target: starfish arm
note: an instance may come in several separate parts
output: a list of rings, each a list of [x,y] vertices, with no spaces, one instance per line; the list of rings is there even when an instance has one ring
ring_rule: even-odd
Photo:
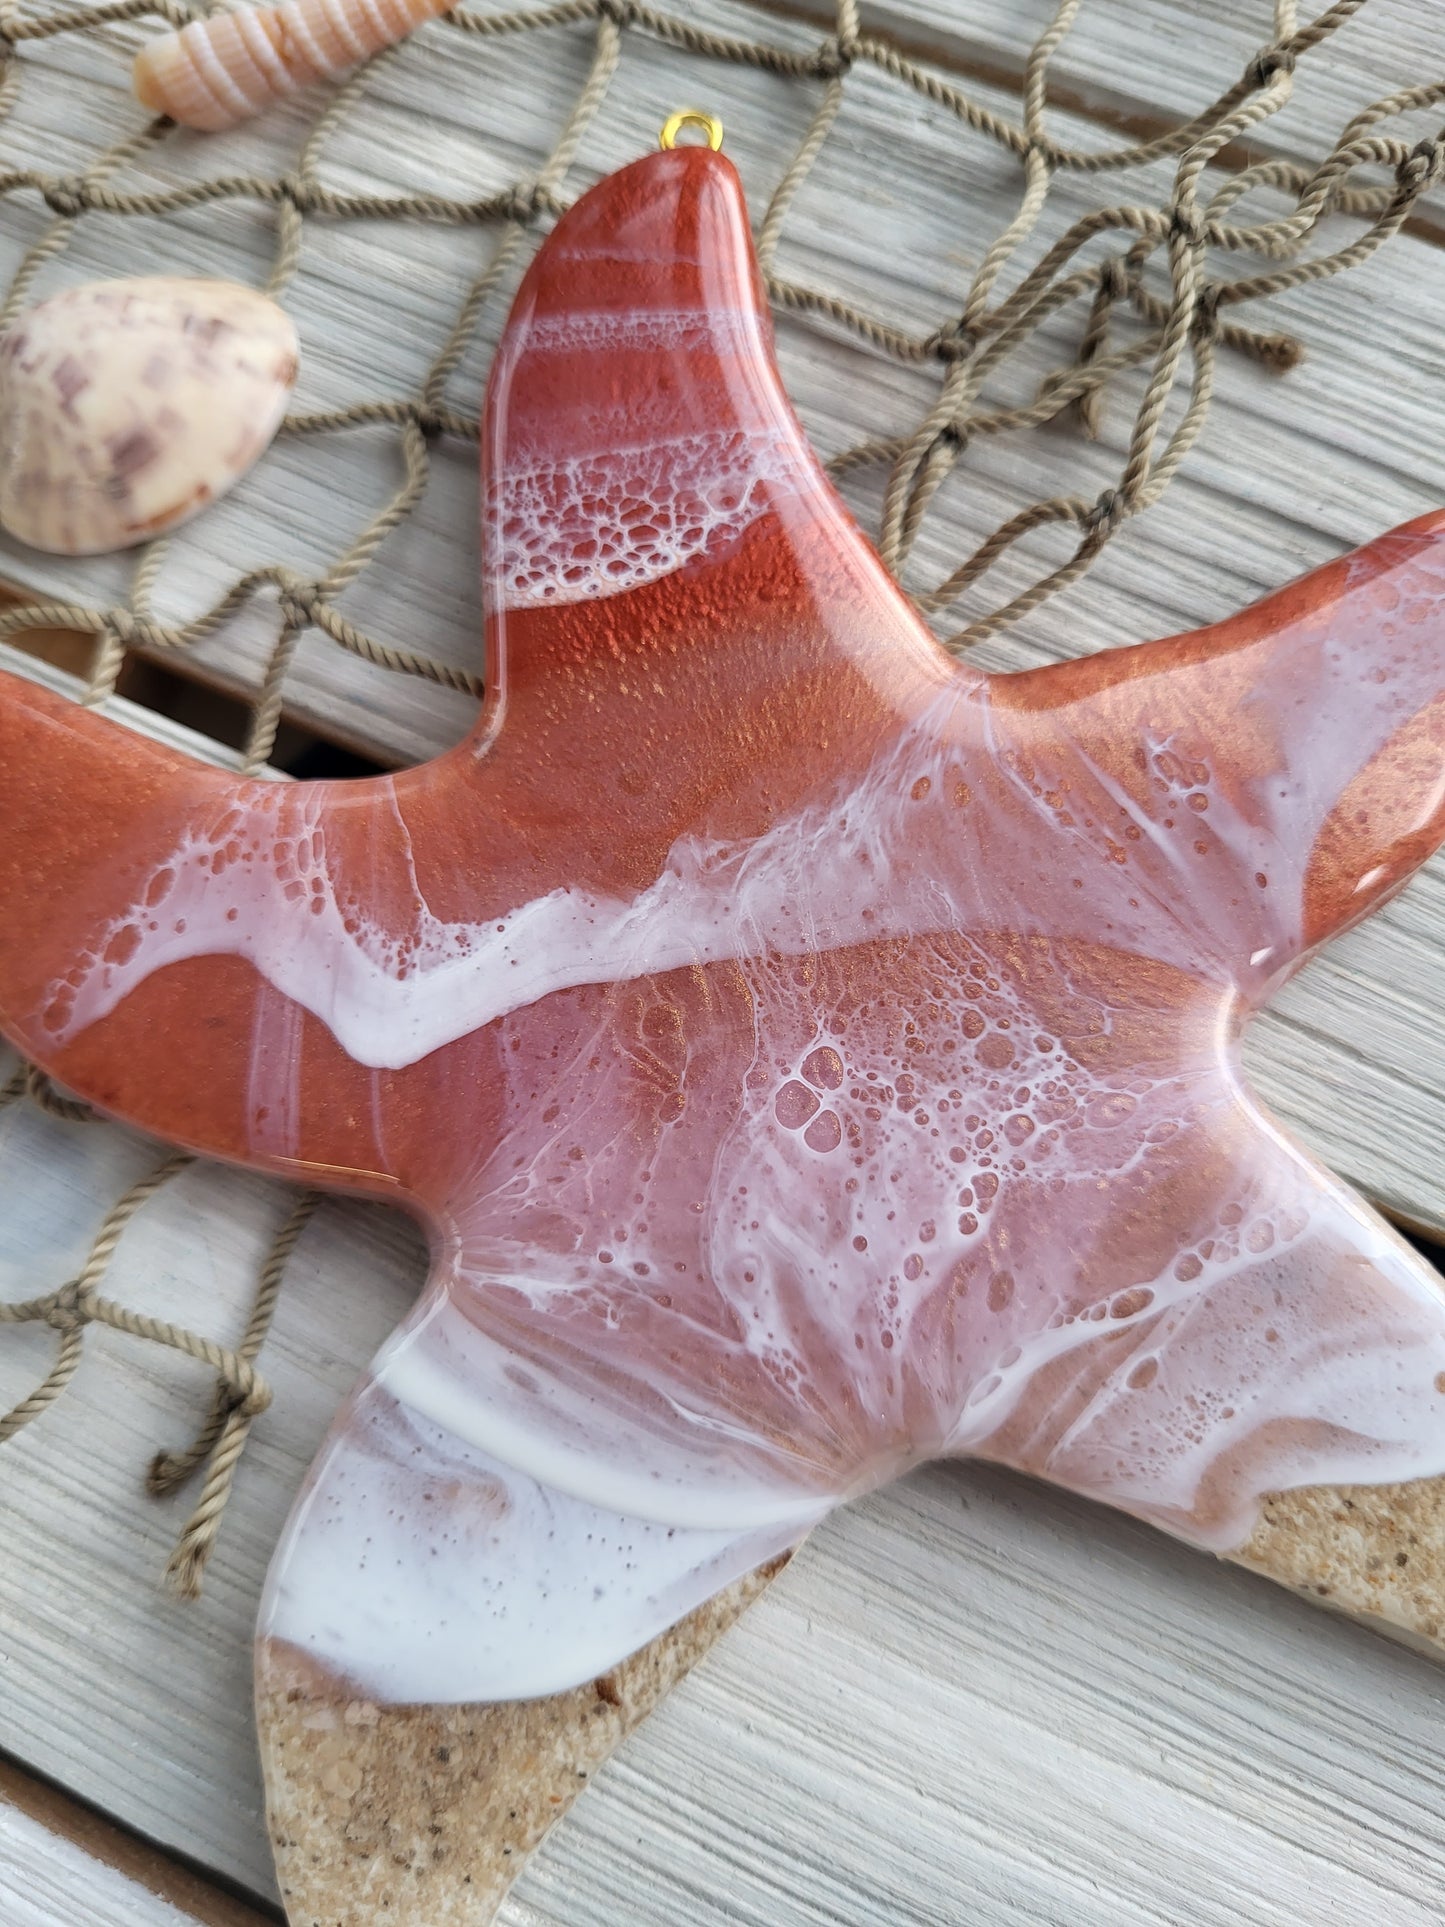
[[[1275,1265],[1328,1333],[1350,1332],[1360,1242],[1394,1294],[1378,1328],[1384,1356],[1405,1329],[1400,1261],[1236,1099],[1220,1053],[1232,1010],[1401,877],[1441,830],[1440,517],[1400,533],[1211,632],[991,684],[948,666],[892,588],[820,473],[777,382],[736,176],[714,156],[680,150],[615,175],[562,221],[525,280],[494,373],[486,421],[490,700],[473,741],[421,770],[356,786],[242,783],[149,748],[16,685],[0,689],[0,907],[18,906],[0,949],[0,1013],[16,1041],[104,1106],[197,1147],[358,1184],[400,1183],[437,1227],[451,1285],[384,1362],[382,1390],[429,1423],[470,1411],[471,1446],[577,1502],[702,1531],[800,1530],[822,1505],[934,1449],[990,1450],[1207,1535],[1238,1523],[1209,1484],[1267,1434],[1277,1473],[1285,1430],[1318,1471],[1351,1393],[1246,1358],[1235,1377],[1272,1415],[1191,1468],[1119,1443],[1115,1362],[1154,1330],[1182,1375],[1222,1349],[1217,1321]],[[1049,1305],[1074,1249],[1034,1249],[1103,1207],[1169,1249],[1135,1278],[1102,1221],[1088,1304]],[[1436,1343],[1440,1309],[1423,1286],[1411,1371]],[[666,1460],[679,1513],[648,1513]],[[1367,1445],[1389,1443],[1378,1410],[1354,1428]],[[1176,1249],[1179,1191],[1200,1223]],[[1167,1210],[1149,1187],[1169,1167]]]
[[[1445,513],[1436,511],[1311,574],[1226,621],[1187,635],[991,681],[991,699],[1001,738],[1012,753],[1038,765],[1042,786],[1066,791],[1074,840],[1120,867],[1121,891],[1172,901],[1192,939],[1191,966],[1233,979],[1256,1001],[1320,942],[1371,912],[1445,837]]]
[[[831,485],[793,412],[775,362],[771,324],[737,175],[726,158],[701,147],[653,154],[601,182],[563,217],[523,280],[491,373],[484,427],[484,587],[491,708],[476,743],[506,767],[504,817],[527,841],[532,895],[558,883],[632,896],[657,880],[681,838],[750,839],[855,773],[941,692],[977,679],[948,660],[900,594]]]
[[[1071,1242],[1089,1277],[1098,1311],[1086,1310],[1078,1322],[1087,1340],[1047,1357],[993,1435],[973,1448],[1146,1518],[1183,1537],[1224,1552],[1246,1542],[1267,1492],[1315,1485],[1382,1484],[1436,1475],[1445,1469],[1445,1292],[1434,1270],[1365,1204],[1324,1172],[1244,1095],[1180,1135],[1146,1175],[1157,1209],[1151,1248],[1131,1247],[1118,1196],[1096,1242],[1076,1219]]]
[[[506,706],[545,682],[553,702],[596,698],[589,670],[600,662],[614,684],[644,665],[677,695],[691,691],[694,724],[706,738],[716,722],[706,704],[711,676],[733,671],[743,695],[761,668],[770,687],[810,664],[896,687],[923,673],[936,682],[954,671],[882,567],[828,480],[793,411],[776,366],[771,322],[737,174],[722,155],[687,147],[649,156],[603,181],[563,217],[523,280],[490,376],[484,431],[484,577],[490,668]],[[847,718],[847,686],[834,684],[833,712]]]
[[[0,674],[0,1029],[29,1058],[104,1111],[193,1150],[370,1190],[389,1191],[396,1178],[384,1118],[393,1095],[375,1073],[341,1052],[323,1024],[266,980],[241,937],[240,910],[284,903],[306,866],[286,872],[255,836],[256,825],[303,821],[306,786],[241,780],[130,732],[21,678]],[[198,914],[237,936],[212,948],[196,944],[189,924]],[[352,808],[373,818],[384,801],[376,784],[347,785]]]

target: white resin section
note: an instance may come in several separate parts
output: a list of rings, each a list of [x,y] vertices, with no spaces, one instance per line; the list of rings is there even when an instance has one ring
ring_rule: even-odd
[[[654,1524],[730,1533],[783,1532],[782,1543],[793,1544],[829,1508],[833,1496],[810,1489],[805,1466],[792,1481],[760,1475],[752,1436],[673,1401],[674,1426],[662,1433],[608,1404],[567,1394],[545,1377],[521,1366],[459,1313],[447,1296],[433,1295],[422,1317],[400,1328],[378,1355],[372,1368],[379,1386],[405,1408],[478,1451],[495,1455],[556,1492]],[[486,1281],[530,1293],[538,1288],[536,1264],[527,1273]],[[745,1449],[734,1458],[727,1449],[734,1443]]]
[[[500,352],[505,364],[494,392],[502,396],[548,378],[548,363],[558,356],[610,363],[618,354],[655,357],[663,368],[688,370],[697,357],[713,385],[719,365],[733,371],[742,388],[735,417],[710,426],[679,426],[665,385],[629,390],[613,405],[578,406],[569,418],[566,451],[551,445],[556,422],[547,418],[547,440],[533,445],[503,399],[497,402],[498,448],[487,493],[485,557],[489,607],[516,610],[605,598],[638,589],[699,560],[718,557],[770,509],[792,497],[823,500],[817,470],[774,383],[752,372],[767,355],[758,316],[749,309],[718,307],[711,310],[588,311],[515,318]]]
[[[1154,1306],[1164,1314],[1124,1364],[1104,1379],[1042,1468],[1054,1480],[1143,1516],[1220,1553],[1234,1550],[1250,1535],[1262,1492],[1304,1485],[1388,1484],[1445,1472],[1445,1306],[1438,1274],[1355,1197],[1328,1179],[1284,1142],[1266,1178],[1268,1193],[1235,1224],[1221,1226],[1206,1257],[1194,1243],[1159,1282]],[[1236,1453],[1251,1454],[1252,1476],[1240,1480],[1208,1529],[1189,1519],[1206,1479]],[[1290,1421],[1289,1437],[1260,1446],[1261,1429]]]
[[[759,1048],[723,1129],[619,1130],[634,1062],[608,1008],[586,1012],[572,1033],[521,1012],[503,1032],[515,1098],[500,1145],[463,1210],[450,1290],[382,1351],[377,1375],[399,1398],[547,1483],[648,1518],[734,1530],[797,1519],[937,1455],[993,1455],[1047,1372],[1053,1389],[1029,1438],[1003,1455],[1223,1551],[1247,1537],[1261,1491],[1326,1478],[1382,1482],[1445,1470],[1445,1307],[1438,1279],[1406,1245],[1253,1112],[1230,1072],[1207,1062],[1177,1076],[1095,1074],[1037,1027],[1025,1003],[963,954],[889,988],[870,985],[878,1024],[821,1031],[786,967],[748,967],[739,994],[756,1014]],[[1292,1427],[1192,1519],[1209,1471],[1279,1420]],[[548,1345],[584,1347],[597,1376],[582,1386],[549,1370]],[[907,1050],[908,1016],[922,994],[957,1015],[935,1018],[923,1050]],[[1120,1224],[1154,1214],[1158,1232],[1132,1257]],[[1177,1198],[1175,1223],[1157,1219],[1159,1193]],[[712,1092],[700,1083],[689,1104],[707,1116]],[[1068,1398],[1072,1422],[1055,1425],[1051,1408]],[[1189,1181],[1196,1164],[1211,1172],[1203,1193]]]
[[[604,1673],[744,1573],[790,1547],[801,1532],[720,1533],[659,1526],[596,1507],[540,1484],[365,1385],[321,1455],[278,1550],[261,1608],[259,1634],[292,1644],[372,1698],[389,1704],[493,1702],[556,1694]]]

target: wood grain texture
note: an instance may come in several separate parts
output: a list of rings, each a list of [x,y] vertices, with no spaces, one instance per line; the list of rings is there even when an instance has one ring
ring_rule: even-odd
[[[1050,98],[1119,133],[1141,140],[1202,110],[1276,37],[1273,0],[1214,0],[1208,5],[1179,5],[1176,0],[1083,0],[1075,25],[1050,64]],[[1293,96],[1281,111],[1245,136],[1235,153],[1249,159],[1316,160],[1359,109],[1398,89],[1440,77],[1440,23],[1435,0],[1373,0],[1318,47],[1300,57]],[[1054,18],[1058,0],[973,0],[964,8],[952,0],[860,0],[863,31],[891,38],[918,58],[933,60],[965,76],[1020,79],[1031,46]],[[1416,211],[1419,228],[1438,239],[1445,233],[1445,198],[1438,186]],[[777,0],[784,11],[826,26],[833,15],[827,0]],[[1418,136],[1437,131],[1439,115],[1426,108],[1414,125]],[[1303,27],[1325,8],[1305,2],[1296,6],[1297,24]]]
[[[200,1927],[209,1916],[176,1905],[75,1842],[50,1830],[39,1820],[0,1798],[0,1915],[9,1927]],[[262,1927],[262,1916],[247,1909],[251,1921]]]
[[[144,1927],[173,1927],[180,1921],[200,1927],[265,1927],[277,1917],[270,1908],[258,1910],[74,1800],[57,1787],[36,1780],[0,1756],[0,1915],[9,1927]]]
[[[938,1468],[829,1521],[741,1624],[626,1745],[528,1867],[500,1917],[510,1927],[781,1927],[1044,1923],[1086,1927],[1438,1921],[1445,1861],[1438,1753],[1445,1671],[1128,1521],[986,1469]],[[184,1440],[208,1393],[194,1365],[115,1335],[96,1333],[69,1397],[0,1458],[0,1731],[15,1754],[149,1835],[271,1897],[249,1707],[250,1627],[266,1559],[301,1473],[348,1383],[409,1302],[422,1268],[410,1228],[374,1208],[326,1206],[303,1240],[263,1362],[277,1401],[257,1426],[199,1608],[166,1599],[157,1580],[192,1494],[157,1505],[140,1492],[150,1452]],[[1276,306],[1312,347],[1307,370],[1283,383],[1229,360],[1208,437],[1161,508],[1126,532],[1074,594],[986,653],[991,664],[1026,664],[1198,623],[1445,497],[1437,327],[1445,254],[1419,239],[1396,242],[1369,269]],[[1251,1058],[1266,1094],[1337,1167],[1415,1218],[1445,1226],[1445,869],[1435,863],[1384,913],[1311,966],[1256,1035]],[[926,329],[950,310],[1015,186],[1013,167],[883,80],[859,74],[819,175],[800,198],[778,266]],[[323,171],[333,185],[489,192],[537,163],[587,65],[586,32],[480,46],[437,24],[371,82],[374,109],[328,148]],[[412,388],[447,307],[494,243],[486,232],[311,226],[291,305],[303,330],[303,407]],[[360,430],[336,447],[284,442],[231,500],[172,547],[157,596],[162,614],[186,615],[261,555],[314,569],[385,497],[398,475],[393,431]],[[287,1206],[280,1188],[222,1171],[191,1171],[126,1233],[111,1286],[126,1301],[230,1338],[241,1329],[254,1271]],[[0,1293],[22,1297],[70,1276],[108,1202],[158,1154],[105,1125],[76,1131],[26,1109],[0,1115]],[[611,104],[584,146],[574,185],[641,151],[668,107],[699,96],[722,117],[757,210],[804,126],[814,92],[629,38]],[[477,625],[473,450],[443,443],[423,509],[344,603],[374,633],[475,666]],[[135,116],[124,74],[142,29],[123,26],[98,45],[65,38],[24,49],[40,83],[0,132],[4,156],[72,170]],[[1027,497],[1110,480],[1129,412],[1121,397],[1096,449],[1061,434],[980,448],[925,531],[910,579],[925,582]],[[307,642],[296,670],[296,709],[388,760],[411,760],[461,733],[468,704]],[[39,289],[136,267],[263,277],[271,214],[229,203],[168,222],[88,219]],[[844,341],[790,324],[781,331],[784,373],[823,452],[918,418],[928,383]],[[1146,14],[1180,55],[1160,68],[1158,103],[1187,81],[1196,106],[1268,35],[1267,7],[1097,3],[1123,93],[1145,99],[1133,28]],[[293,107],[187,154],[196,171],[279,170],[296,151],[305,114]],[[1384,0],[1379,90],[1428,66],[1425,0]],[[48,593],[116,594],[129,564],[52,567],[7,549],[3,569]],[[1002,57],[1032,32],[1045,0],[981,0],[966,16]],[[265,622],[206,645],[204,673],[229,687],[254,687]],[[54,1335],[30,1328],[0,1345],[0,1403],[42,1374]],[[799,45],[813,28],[706,0],[696,19]],[[37,199],[0,201],[0,269],[45,225]],[[457,406],[474,406],[485,356],[472,355],[452,386]],[[932,16],[913,0],[898,17],[918,41]],[[1094,199],[1062,199],[1046,235]],[[878,500],[867,478],[853,496],[867,519]]]

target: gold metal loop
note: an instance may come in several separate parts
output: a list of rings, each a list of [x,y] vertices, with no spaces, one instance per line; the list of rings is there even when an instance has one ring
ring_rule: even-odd
[[[672,114],[659,133],[659,147],[664,151],[671,151],[677,145],[677,136],[683,128],[690,125],[698,128],[705,133],[708,146],[714,151],[720,150],[723,143],[723,125],[716,117],[696,108],[685,108]]]

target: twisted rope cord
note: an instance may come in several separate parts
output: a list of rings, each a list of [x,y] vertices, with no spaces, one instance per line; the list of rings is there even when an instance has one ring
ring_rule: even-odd
[[[68,1383],[80,1361],[85,1326],[97,1322],[187,1349],[202,1347],[219,1358],[219,1349],[202,1339],[137,1314],[97,1294],[96,1287],[105,1274],[123,1232],[140,1207],[172,1177],[192,1161],[185,1153],[175,1153],[129,1189],[105,1216],[85,1264],[75,1278],[48,1294],[18,1303],[0,1303],[0,1325],[48,1322],[61,1336],[55,1364],[41,1384],[0,1419],[0,1444],[12,1437],[52,1403]],[[5,1093],[8,1099],[15,1083],[13,1078]]]
[[[254,1418],[271,1403],[271,1393],[254,1370],[254,1361],[270,1328],[288,1262],[319,1201],[318,1193],[304,1191],[296,1198],[263,1266],[246,1332],[235,1352],[224,1355],[209,1417],[190,1446],[179,1452],[156,1454],[147,1477],[147,1490],[157,1494],[168,1492],[189,1478],[202,1463],[208,1462],[206,1478],[197,1504],[179,1539],[166,1568],[166,1581],[180,1596],[193,1599],[200,1595],[202,1575],[214,1546],[235,1473]]]
[[[238,1346],[229,1348],[173,1322],[138,1313],[99,1292],[125,1229],[143,1206],[196,1160],[176,1151],[130,1187],[106,1214],[84,1265],[75,1277],[53,1291],[19,1303],[0,1302],[0,1326],[45,1322],[60,1335],[54,1363],[40,1383],[0,1418],[0,1444],[7,1442],[49,1408],[67,1387],[82,1359],[85,1328],[96,1324],[167,1347],[206,1365],[216,1377],[210,1414],[187,1449],[155,1455],[146,1488],[157,1496],[178,1488],[204,1463],[207,1475],[197,1504],[182,1532],[165,1571],[168,1584],[183,1597],[196,1598],[254,1417],[269,1407],[273,1395],[254,1363],[269,1330],[288,1261],[318,1201],[317,1193],[298,1194],[263,1264],[246,1330]],[[93,1117],[89,1108],[63,1098],[31,1066],[21,1065],[0,1090],[0,1109],[26,1094],[68,1122]]]
[[[387,220],[499,229],[497,241],[411,398],[378,398],[287,417],[282,434],[309,437],[392,429],[400,471],[396,488],[340,555],[311,579],[279,563],[253,566],[187,622],[158,619],[153,600],[169,546],[161,539],[138,554],[128,604],[104,608],[51,599],[0,613],[0,639],[62,627],[95,639],[86,703],[107,700],[130,653],[184,655],[261,597],[275,600],[274,639],[255,694],[243,766],[259,771],[273,751],[297,648],[310,631],[374,666],[479,696],[479,677],[367,632],[339,604],[423,496],[437,437],[476,442],[476,415],[447,394],[491,301],[532,236],[568,206],[562,184],[606,95],[627,33],[819,90],[815,110],[764,211],[756,239],[766,287],[777,309],[845,332],[901,365],[938,370],[938,394],[914,430],[868,438],[833,459],[835,475],[887,468],[880,545],[888,566],[902,573],[946,481],[977,439],[1031,430],[1073,410],[1086,434],[1098,435],[1109,386],[1136,367],[1148,371],[1117,482],[1093,500],[1067,493],[1020,507],[939,581],[913,591],[922,612],[942,615],[1018,543],[1050,526],[1076,531],[1074,552],[1003,604],[974,617],[949,640],[959,650],[1020,618],[1082,574],[1124,523],[1160,499],[1204,426],[1220,346],[1282,372],[1302,354],[1295,338],[1232,318],[1229,311],[1356,266],[1402,228],[1445,169],[1445,136],[1411,144],[1380,131],[1385,121],[1445,102],[1445,80],[1407,86],[1357,112],[1317,166],[1273,159],[1237,169],[1206,194],[1202,183],[1225,149],[1286,104],[1299,65],[1364,4],[1338,0],[1301,26],[1295,0],[1275,0],[1274,37],[1211,104],[1148,139],[1092,150],[1058,141],[1047,126],[1048,66],[1074,24],[1079,0],[1063,0],[1025,63],[1018,120],[999,114],[880,36],[862,33],[855,0],[839,0],[832,31],[805,51],[713,31],[640,0],[565,0],[496,14],[457,9],[427,31],[490,40],[537,32],[591,31],[593,60],[550,154],[535,176],[486,195],[341,193],[319,175],[327,144],[361,101],[387,51],[324,99],[291,171],[128,190],[114,183],[132,162],[165,149],[171,124],[159,119],[123,138],[73,177],[29,165],[0,170],[0,194],[37,196],[53,217],[25,255],[0,308],[0,328],[20,313],[39,274],[89,217],[163,216],[236,200],[272,210],[275,238],[266,287],[282,295],[297,273],[307,221]],[[847,105],[849,76],[860,65],[911,91],[1018,160],[1024,182],[1017,210],[986,251],[953,316],[920,335],[778,269],[790,218]],[[78,1278],[23,1305],[0,1306],[0,1323],[48,1322],[60,1336],[52,1371],[0,1423],[0,1442],[41,1414],[65,1389],[80,1362],[85,1326],[96,1323],[175,1348],[207,1365],[216,1376],[209,1413],[190,1445],[153,1459],[148,1489],[167,1492],[206,1466],[201,1497],[167,1567],[168,1582],[188,1597],[197,1593],[250,1427],[271,1396],[256,1369],[289,1258],[316,1202],[300,1195],[265,1261],[245,1334],[235,1348],[127,1310],[98,1292],[124,1226],[189,1160],[178,1154],[131,1188],[113,1207]],[[190,0],[109,0],[34,17],[0,0],[0,119],[14,107],[22,85],[21,46],[149,17],[177,27],[208,10]],[[1057,177],[1115,176],[1167,160],[1176,164],[1166,205],[1114,203],[1084,214],[1001,296],[1004,275],[1033,238]],[[1079,303],[1084,319],[1073,358],[1041,377],[1031,400],[1003,407],[984,398],[989,379],[1041,329]],[[77,1124],[94,1113],[23,1064],[0,1090],[0,1107],[24,1099]],[[1307,259],[1303,251],[1331,214],[1366,224],[1346,245]],[[1260,189],[1291,198],[1289,213],[1241,220],[1237,206]],[[1136,338],[1111,346],[1119,318],[1143,326]],[[1210,273],[1211,248],[1237,263]],[[1389,171],[1388,185],[1358,178],[1370,168]],[[1099,262],[1086,258],[1096,241],[1112,247]],[[1147,285],[1157,265],[1168,286]]]

